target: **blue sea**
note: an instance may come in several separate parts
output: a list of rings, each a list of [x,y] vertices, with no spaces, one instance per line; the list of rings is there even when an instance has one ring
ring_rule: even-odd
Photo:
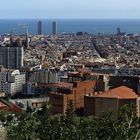
[[[66,20],[61,19],[57,19],[55,20],[57,23],[57,27],[58,33],[72,33],[81,32],[79,31],[87,32],[93,34],[101,33],[108,34],[115,34],[116,32],[116,28],[119,26],[122,32],[131,33],[140,33],[140,20],[133,20],[127,19],[123,20],[115,19],[77,19],[64,19]],[[35,35],[36,33],[37,35],[37,25],[38,19],[0,19],[0,34],[7,34],[11,32],[11,30],[13,30],[15,34],[23,34],[25,33],[25,29],[24,26],[27,26],[29,30],[29,34]],[[52,26],[52,21],[54,20],[48,19],[44,19],[42,20],[43,34],[51,34]]]

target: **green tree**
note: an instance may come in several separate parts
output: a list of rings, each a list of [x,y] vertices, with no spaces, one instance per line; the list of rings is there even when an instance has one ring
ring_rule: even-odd
[[[37,137],[36,130],[38,126],[36,119],[33,117],[31,117],[26,120],[21,121],[18,125],[13,125],[9,126],[9,128],[7,130],[7,139],[10,140],[20,140],[18,139],[23,140],[35,140]]]
[[[2,123],[6,121],[6,113],[2,112],[0,112],[0,122]]]
[[[17,120],[13,124],[13,122],[10,117],[9,122],[11,121],[12,123],[9,123],[7,129],[7,140],[37,140],[35,139],[44,140],[103,140],[139,140],[140,138],[140,121],[138,117],[137,116],[137,111],[135,106],[130,105],[126,105],[122,107],[120,112],[119,119],[117,120],[113,119],[111,114],[110,112],[102,114],[104,115],[99,118],[91,117],[80,117],[75,115],[74,110],[73,102],[70,100],[68,103],[68,107],[66,111],[65,115],[59,115],[51,116],[50,113],[51,107],[49,103],[47,103],[43,106],[42,110],[38,111],[19,114],[16,116]],[[2,114],[2,118],[6,114]]]
[[[96,121],[94,129],[95,129],[97,139],[99,140],[103,138],[105,140],[114,140],[116,135],[117,128],[115,120],[112,118],[112,113],[110,112],[106,112],[108,113],[103,113],[103,114],[100,118],[96,118]]]
[[[40,121],[40,124],[38,128],[38,135],[41,140],[52,140],[53,138],[53,128],[51,122],[52,124],[52,119],[50,115],[51,107],[51,105],[47,102],[46,102],[43,107],[41,111],[38,112],[39,117]]]
[[[136,106],[132,105],[124,105],[121,109],[119,118],[118,123],[118,132],[117,136],[118,136],[117,138],[121,140],[121,139],[132,140],[139,140],[140,138],[140,121],[138,117],[137,116],[137,110]]]

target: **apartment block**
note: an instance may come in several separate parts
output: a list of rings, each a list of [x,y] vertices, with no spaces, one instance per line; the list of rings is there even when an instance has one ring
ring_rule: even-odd
[[[62,114],[66,112],[68,100],[73,100],[74,105],[74,109],[76,110],[80,109],[84,107],[84,96],[87,95],[92,95],[94,91],[94,86],[95,88],[96,81],[90,80],[86,80],[88,81],[77,81],[73,83],[69,83],[65,82],[55,83],[51,85],[53,87],[54,91],[49,94],[50,102],[52,106],[52,114]]]
[[[46,69],[43,69],[35,71],[32,72],[30,77],[29,80],[30,81],[36,83],[45,83],[43,84],[58,82],[58,73],[55,71],[51,71]]]
[[[25,84],[25,74],[22,74],[18,71],[20,70],[12,70],[8,69],[4,69],[1,71],[0,69],[0,91],[4,92],[8,95],[11,96],[17,93],[22,92],[23,85]]]
[[[0,65],[4,66],[6,68],[18,68],[23,66],[23,63],[24,51],[23,47],[0,47]]]

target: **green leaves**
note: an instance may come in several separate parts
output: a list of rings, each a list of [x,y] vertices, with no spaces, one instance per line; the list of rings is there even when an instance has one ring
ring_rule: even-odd
[[[140,121],[138,117],[137,116],[137,111],[135,106],[133,105],[124,105],[121,109],[120,113],[120,117],[119,118],[117,128],[118,126],[118,135],[120,140],[123,138],[127,140],[138,140],[140,137]]]
[[[72,101],[68,101],[68,108],[65,115],[50,116],[50,111],[51,107],[48,103],[44,105],[43,109],[34,113],[26,113],[26,112],[15,117],[19,120],[15,121],[18,123],[10,123],[8,127],[7,128],[7,139],[10,140],[38,140],[36,139],[43,140],[103,140],[139,140],[140,138],[140,121],[136,114],[137,114],[136,107],[127,105],[122,107],[119,118],[118,120],[113,119],[111,113],[109,112],[105,114],[100,118],[96,118],[92,116],[90,117],[79,117],[74,114]],[[1,118],[3,120],[3,114]],[[7,119],[11,121],[11,118]]]

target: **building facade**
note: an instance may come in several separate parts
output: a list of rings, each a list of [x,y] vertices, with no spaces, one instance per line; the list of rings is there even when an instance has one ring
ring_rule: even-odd
[[[29,79],[31,82],[36,83],[47,83],[45,84],[49,83],[53,83],[58,82],[59,78],[58,80],[58,73],[57,72],[44,69],[39,70],[35,71],[31,74],[31,75]]]
[[[22,74],[18,71],[20,70],[3,70],[5,71],[1,71],[0,74],[0,91],[5,92],[7,95],[12,96],[17,93],[22,92],[23,85],[25,84],[25,74]]]
[[[23,66],[24,51],[23,47],[0,47],[0,65],[4,66],[6,68],[18,68]]]
[[[126,86],[132,89],[138,94],[140,94],[140,77],[138,76],[110,76],[109,81],[109,86],[110,88],[114,88],[118,87],[122,85]]]
[[[94,90],[94,85],[95,87],[96,82],[91,80],[86,80],[88,81],[79,81],[72,83],[62,82],[53,84],[50,86],[54,87],[54,91],[49,94],[50,102],[50,103],[52,106],[52,114],[64,114],[67,108],[68,101],[71,100],[73,101],[74,106],[74,110],[76,111],[82,109],[84,106],[84,96],[87,95],[93,94]]]
[[[135,92],[131,89],[127,87],[123,86],[115,88],[114,88],[99,94],[97,93],[96,95],[90,96],[89,95],[85,96],[84,101],[84,112],[85,116],[89,116],[92,115],[98,117],[102,116],[104,112],[111,112],[114,118],[117,119],[119,115],[120,110],[122,106],[127,104],[132,105],[136,105],[137,101],[137,97],[138,97]]]

